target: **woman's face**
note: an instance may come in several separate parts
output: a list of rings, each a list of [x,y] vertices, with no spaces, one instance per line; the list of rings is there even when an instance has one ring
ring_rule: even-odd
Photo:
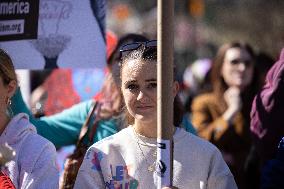
[[[124,63],[121,74],[122,91],[125,102],[127,108],[129,113],[138,121],[148,123],[156,123],[157,117],[157,63],[153,61],[131,60]]]
[[[252,81],[254,69],[254,63],[251,56],[250,55],[246,50],[242,49],[236,47],[236,48],[229,48],[225,54],[224,60],[222,68],[221,73],[226,84],[230,87],[234,86],[239,88],[242,90],[246,88]]]

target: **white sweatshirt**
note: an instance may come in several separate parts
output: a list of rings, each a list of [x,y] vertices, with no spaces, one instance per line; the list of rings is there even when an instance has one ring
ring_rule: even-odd
[[[56,151],[54,145],[46,139],[38,135],[34,126],[29,122],[28,115],[21,113],[13,118],[8,124],[4,131],[0,137],[0,144],[4,144],[6,141],[16,152],[16,157],[11,161],[7,165],[7,169],[3,170],[10,178],[14,185],[18,189],[58,189],[58,185],[59,175],[56,165]]]
[[[156,157],[154,156],[156,149],[156,139],[147,138],[140,135],[138,137],[134,132],[133,127],[129,126],[119,132],[92,145],[86,154],[78,174],[75,185],[75,189],[86,189],[90,188],[95,189],[134,189],[138,188],[143,189],[157,189],[155,182],[156,174],[147,170],[155,161]],[[178,128],[174,135],[174,166],[173,185],[181,189],[236,189],[237,187],[233,177],[229,169],[224,161],[220,152],[217,148],[210,143],[185,131],[184,129]]]

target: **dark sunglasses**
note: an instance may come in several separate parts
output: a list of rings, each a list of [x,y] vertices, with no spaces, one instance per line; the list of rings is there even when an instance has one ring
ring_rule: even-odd
[[[244,60],[238,59],[234,59],[229,62],[233,65],[235,65],[241,63],[243,63],[247,66],[252,64],[252,60]]]
[[[151,41],[140,42],[136,42],[128,44],[123,45],[120,49],[120,59],[127,54],[134,50],[136,50],[143,45],[146,47],[144,48],[157,48],[157,40],[149,40]]]

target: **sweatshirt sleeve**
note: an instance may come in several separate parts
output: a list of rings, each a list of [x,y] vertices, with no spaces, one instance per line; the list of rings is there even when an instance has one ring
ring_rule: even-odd
[[[31,169],[26,169],[30,171],[27,175],[28,176],[24,177],[23,182],[21,188],[38,189],[38,188],[45,189],[57,189],[59,185],[59,174],[58,170],[56,166],[56,153],[55,148],[50,142],[46,142],[36,160],[34,166],[33,164]]]
[[[217,188],[220,189],[237,189],[237,185],[236,184],[233,176],[228,167],[223,159],[221,154],[219,150],[217,149],[216,148],[211,158],[211,166],[210,164],[211,169],[210,169],[208,181],[206,189],[215,189]]]
[[[53,143],[57,147],[59,147],[74,144],[77,140],[80,130],[87,116],[89,110],[92,104],[92,100],[86,101],[73,106],[70,108],[65,110],[60,113],[50,116],[45,116],[38,119],[34,117],[23,100],[21,93],[19,87],[12,99],[12,105],[11,107],[14,114],[25,113],[29,115],[30,122],[37,128],[37,133],[44,137]]]
[[[82,164],[79,170],[76,180],[75,184],[74,189],[83,189],[81,188],[88,189],[99,189],[106,188],[104,181],[101,165],[101,161],[102,157],[101,157],[100,153],[95,151],[90,148],[87,152],[85,156]]]

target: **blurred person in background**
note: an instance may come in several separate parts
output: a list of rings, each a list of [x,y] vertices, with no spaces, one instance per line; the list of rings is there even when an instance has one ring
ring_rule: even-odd
[[[198,94],[210,91],[211,85],[210,79],[209,78],[209,74],[212,66],[212,62],[211,60],[207,58],[202,58],[204,59],[198,59],[188,66],[185,70],[183,74],[183,83],[184,87],[183,91],[184,103],[185,109],[189,115],[187,115],[191,117],[191,107],[192,101]]]
[[[211,75],[213,92],[200,95],[193,100],[192,107],[192,122],[200,136],[208,140],[214,144],[220,149],[225,160],[232,172],[235,178],[237,184],[240,189],[246,189],[244,164],[251,146],[251,139],[249,126],[250,124],[250,111],[253,98],[259,87],[259,81],[258,74],[256,69],[255,56],[254,52],[250,45],[240,42],[233,42],[224,44],[220,47],[214,60]]]
[[[106,69],[97,69],[99,68],[91,69],[75,69],[59,68],[61,69],[45,70],[31,71],[31,88],[32,92],[30,98],[30,105],[32,113],[35,117],[48,116],[61,112],[65,109],[69,108],[73,105],[96,97],[96,94],[101,90],[102,84],[104,81]],[[119,39],[112,31],[108,30],[106,34],[107,49],[106,50],[108,60],[116,45]]]
[[[262,171],[261,188],[284,188],[284,181],[283,183],[284,174],[284,118],[283,114],[284,110],[284,50],[283,48],[279,59],[271,68],[267,74],[266,77],[265,83],[261,90],[255,97],[252,108],[251,113],[251,123],[250,128],[253,135],[253,140],[255,147],[256,152],[259,158],[259,163],[258,168]],[[282,137],[282,142],[278,145],[278,144]]]
[[[249,189],[250,188],[258,188],[260,187],[261,167],[261,162],[263,158],[258,152],[256,148],[256,144],[254,142],[251,146],[251,148],[245,163],[245,167],[246,177]],[[267,72],[273,65],[275,61],[272,56],[271,56],[267,53],[263,51],[261,51],[256,54],[256,65],[259,74],[260,84],[261,86],[264,85]]]
[[[11,98],[14,94],[18,85],[17,79],[14,67],[11,59],[7,53],[0,49],[0,130],[1,162],[2,164],[5,158],[10,160],[5,165],[0,171],[0,188],[54,188],[58,188],[58,171],[56,165],[56,153],[54,145],[50,142],[37,134],[36,129],[29,121],[29,118],[27,114],[19,112],[15,115],[11,108]],[[14,149],[16,154],[10,156],[11,160],[8,156],[8,151],[4,151],[2,146],[6,143]]]

